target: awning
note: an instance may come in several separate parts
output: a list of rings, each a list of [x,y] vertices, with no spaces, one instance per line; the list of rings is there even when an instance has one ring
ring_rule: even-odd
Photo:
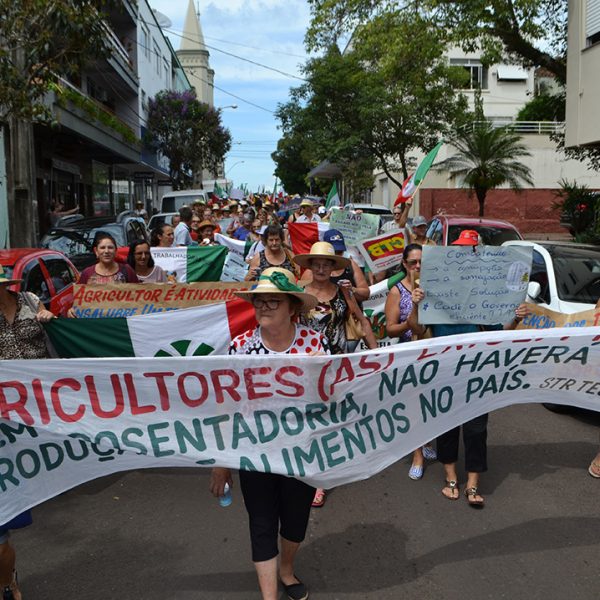
[[[499,65],[497,68],[497,76],[498,80],[513,80],[511,81],[528,80],[528,74],[526,70],[521,67],[514,65]]]
[[[313,178],[317,177],[325,179],[334,179],[341,175],[341,169],[335,164],[331,163],[327,160],[325,160],[311,170],[308,174],[308,178]]]

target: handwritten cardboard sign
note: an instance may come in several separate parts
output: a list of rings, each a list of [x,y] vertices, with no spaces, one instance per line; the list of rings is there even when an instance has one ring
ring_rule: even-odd
[[[528,304],[530,313],[518,326],[519,329],[548,329],[560,327],[581,327],[600,326],[600,308],[596,308],[589,310],[569,314],[561,313],[533,304]]]
[[[381,272],[402,262],[402,255],[405,244],[404,231],[399,230],[394,232],[385,234],[364,240],[358,243],[357,247],[372,272]]]
[[[423,251],[423,262],[420,275],[420,285],[426,295],[419,307],[419,321],[423,324],[459,323],[468,324],[496,324],[510,321],[514,316],[514,311],[525,299],[531,268],[532,248],[484,246],[454,246],[442,247],[424,246]]]
[[[360,241],[377,236],[380,218],[376,215],[365,213],[355,213],[351,211],[341,210],[336,210],[332,212],[330,220],[330,228],[339,230],[343,235],[347,246],[357,246]]]
[[[248,282],[227,283],[223,282],[198,282],[187,284],[154,284],[92,285],[75,284],[73,306],[76,316],[80,318],[126,317],[149,314],[182,308],[228,301],[234,299],[234,292],[249,288],[252,284]]]

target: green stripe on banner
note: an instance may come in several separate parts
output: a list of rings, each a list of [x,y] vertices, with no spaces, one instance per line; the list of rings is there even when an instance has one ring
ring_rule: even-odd
[[[134,356],[134,351],[130,337],[127,319],[123,318],[75,319],[60,318],[55,319],[44,325],[46,331],[59,356],[63,358],[123,357]]]
[[[223,246],[208,246],[206,247],[188,247],[187,252],[187,273],[186,282],[211,281],[219,281],[221,276],[225,260],[229,250]]]

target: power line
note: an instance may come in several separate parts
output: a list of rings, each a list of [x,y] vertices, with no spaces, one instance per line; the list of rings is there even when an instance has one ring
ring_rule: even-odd
[[[224,54],[252,64],[278,73],[285,76],[302,81],[306,81],[306,79],[298,76],[264,64],[234,54],[207,44],[205,42],[204,47]],[[188,37],[171,29],[166,29],[165,27],[164,31],[186,40],[199,43],[199,41]],[[152,26],[160,28],[157,24],[149,24]]]
[[[263,48],[251,46],[235,42],[228,40],[224,40],[205,35],[204,37],[207,39],[211,39],[218,42],[234,45],[250,49],[267,52],[280,55],[285,55],[293,57],[302,59],[306,59],[308,57],[305,55],[299,55],[279,50],[272,50],[267,48]]]

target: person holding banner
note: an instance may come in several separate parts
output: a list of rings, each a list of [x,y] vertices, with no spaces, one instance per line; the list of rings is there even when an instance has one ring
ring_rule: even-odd
[[[138,283],[138,279],[133,269],[127,264],[117,263],[116,258],[117,244],[113,236],[108,233],[100,231],[96,235],[92,246],[97,259],[97,263],[86,268],[81,272],[78,284],[113,284]]]
[[[239,471],[240,485],[249,519],[252,555],[263,600],[278,600],[278,577],[291,600],[306,600],[309,595],[306,587],[295,575],[294,560],[307,529],[311,506],[316,489],[299,480],[281,475],[251,471]],[[330,354],[329,344],[323,335],[312,329],[294,322],[297,315],[312,309],[317,305],[317,299],[296,284],[294,275],[288,270],[276,267],[266,269],[260,276],[256,285],[248,291],[238,292],[237,296],[251,303],[254,307],[258,327],[232,339],[229,354]],[[225,483],[232,487],[232,477],[229,469],[213,468],[211,476],[210,489],[212,494],[218,497],[223,496]],[[279,531],[281,554],[279,569],[277,564]]]
[[[145,240],[140,239],[130,243],[127,259],[127,264],[133,268],[140,283],[167,283],[167,276],[164,270],[159,266],[155,264],[151,254],[150,247]]]
[[[268,225],[261,236],[264,249],[256,253],[250,261],[248,273],[245,278],[246,281],[256,281],[264,270],[273,267],[279,267],[294,272],[297,276],[299,273],[299,269],[293,262],[294,256],[292,252],[284,247],[284,229],[278,225]]]
[[[463,443],[465,450],[465,469],[467,473],[467,483],[464,492],[468,503],[471,507],[480,508],[484,507],[485,500],[479,492],[479,486],[480,474],[487,471],[487,432],[488,414],[483,414],[443,434],[437,438],[437,458],[443,464],[445,473],[445,482],[441,492],[448,500],[457,500],[459,496],[457,466],[460,432],[462,428]],[[515,310],[515,316],[509,323],[490,326],[457,323],[429,325],[432,337],[438,337],[500,329],[509,330],[515,329],[520,322],[530,313],[527,304],[522,303]],[[471,236],[471,230],[464,230],[452,245],[473,246],[478,245],[478,235]],[[412,301],[415,309],[426,296],[426,292],[420,287],[413,286]]]
[[[421,266],[422,246],[418,244],[410,244],[404,248],[402,261],[405,277],[389,290],[385,305],[386,329],[389,337],[398,337],[398,343],[409,342],[424,332],[424,328],[420,327],[416,322],[416,312],[412,300],[412,294],[414,287],[418,285],[418,280]],[[436,460],[437,454],[430,444],[420,447],[413,452],[411,465],[408,476],[415,481],[422,478],[424,471],[425,460]]]
[[[0,360],[40,359],[49,357],[44,330],[41,324],[56,317],[44,308],[38,297],[29,292],[17,293],[9,290],[9,286],[16,283],[21,283],[22,279],[10,279],[5,276],[3,269],[0,265]],[[15,569],[15,551],[9,540],[10,530],[24,527],[31,524],[31,513],[28,509],[7,523],[0,523],[0,592],[3,600],[21,600],[21,594],[18,587]]]

